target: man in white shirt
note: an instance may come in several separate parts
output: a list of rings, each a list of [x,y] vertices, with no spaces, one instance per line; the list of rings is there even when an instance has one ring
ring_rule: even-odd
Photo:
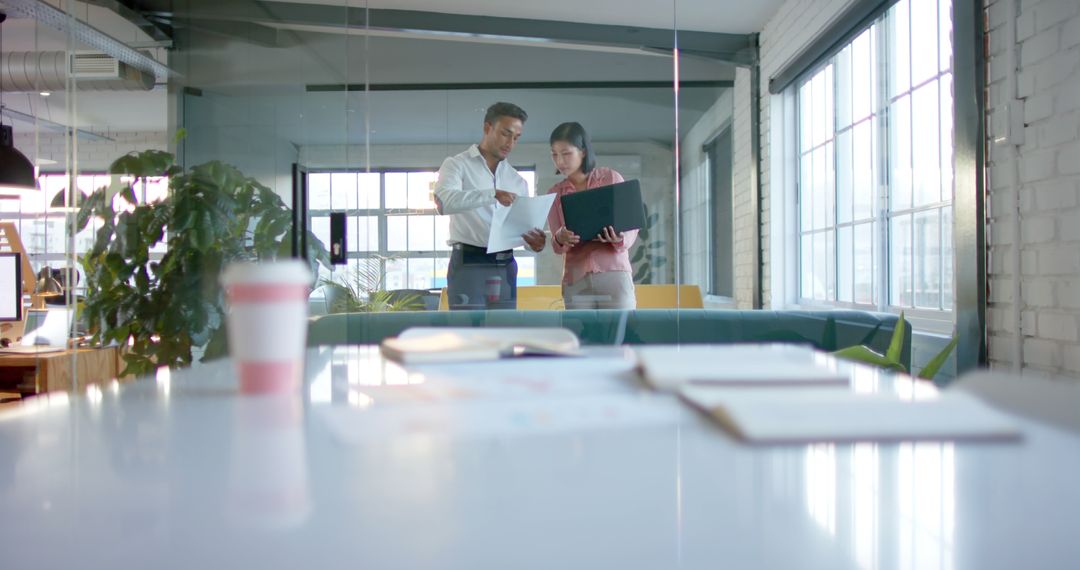
[[[453,249],[449,263],[447,295],[450,309],[516,308],[517,264],[511,250],[487,254],[486,249],[493,215],[497,204],[509,207],[517,196],[528,196],[527,183],[506,160],[521,135],[527,115],[519,106],[499,101],[488,108],[484,119],[482,141],[461,153],[447,158],[441,166],[434,193],[439,214],[450,215],[449,242]],[[531,250],[540,252],[547,241],[541,229],[535,228],[522,236]]]

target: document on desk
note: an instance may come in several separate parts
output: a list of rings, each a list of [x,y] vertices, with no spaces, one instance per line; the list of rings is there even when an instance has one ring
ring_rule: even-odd
[[[1009,416],[994,409],[968,394],[944,391],[934,398],[908,400],[886,393],[864,394],[828,388],[740,388],[689,386],[680,389],[680,397],[702,410],[738,439],[751,443],[768,444],[799,444],[819,442],[900,441],[972,439],[1017,439],[1022,435],[1018,424]]]
[[[526,245],[521,235],[533,229],[542,229],[546,223],[547,217],[557,195],[552,193],[547,195],[532,197],[518,196],[509,207],[497,206],[493,217],[489,235],[487,252],[492,253]]]
[[[647,383],[658,389],[674,389],[687,384],[727,385],[731,386],[830,385],[845,387],[849,384],[848,375],[838,370],[834,359],[807,346],[774,343],[763,344],[648,346],[635,349],[639,372]]]

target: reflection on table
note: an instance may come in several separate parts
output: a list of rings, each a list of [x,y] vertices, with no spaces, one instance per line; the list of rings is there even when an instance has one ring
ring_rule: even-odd
[[[311,349],[304,392],[291,398],[240,398],[228,360],[79,394],[43,397],[0,416],[0,543],[10,567],[191,567],[555,568],[969,568],[1066,567],[1080,555],[1080,544],[1069,535],[1080,526],[1080,491],[1071,479],[1080,468],[1080,436],[1024,420],[1023,443],[915,443],[754,447],[740,444],[672,396],[644,389],[622,347],[595,349],[585,359],[534,359],[405,368],[383,360],[372,346]],[[892,391],[910,399],[932,395],[932,386],[842,363],[858,392]]]

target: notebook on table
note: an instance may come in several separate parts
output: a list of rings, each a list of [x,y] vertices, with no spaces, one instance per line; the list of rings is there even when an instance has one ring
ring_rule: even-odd
[[[386,358],[407,364],[441,363],[494,360],[502,358],[524,356],[580,356],[580,345],[576,335],[567,329],[555,327],[535,328],[504,328],[496,327],[474,328],[446,327],[414,327],[406,330],[399,336],[384,339],[380,344],[380,352]]]
[[[566,227],[575,233],[585,242],[598,236],[604,227],[611,226],[618,232],[639,229],[645,224],[640,185],[636,179],[563,195],[560,199]]]

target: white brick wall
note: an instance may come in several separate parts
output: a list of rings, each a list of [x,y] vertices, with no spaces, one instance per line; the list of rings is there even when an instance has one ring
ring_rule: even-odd
[[[1020,236],[1023,367],[1080,378],[1080,173],[1080,3],[1075,0],[1017,0],[1018,95],[1024,103],[1024,143],[1019,149],[1019,160],[1014,162],[1010,149],[990,143],[988,214],[989,276],[990,291],[988,313],[989,357],[993,366],[1010,366],[1013,342],[1012,256],[1016,254],[1017,242],[1011,228],[1014,196],[1011,186],[1013,168],[1019,168],[1021,224]],[[1005,0],[985,0],[989,23],[988,137],[991,141],[1005,134],[1007,93],[1006,6]]]
[[[166,150],[170,139],[165,131],[142,131],[138,132],[110,132],[106,135],[113,140],[103,140],[99,141],[81,140],[77,141],[77,169],[84,172],[105,172],[114,160],[130,152],[154,149],[159,150]],[[67,166],[66,155],[67,150],[65,136],[61,133],[40,132],[36,135],[28,132],[15,132],[15,146],[31,160],[42,159],[50,160],[56,163],[41,166],[42,172],[63,171]]]

